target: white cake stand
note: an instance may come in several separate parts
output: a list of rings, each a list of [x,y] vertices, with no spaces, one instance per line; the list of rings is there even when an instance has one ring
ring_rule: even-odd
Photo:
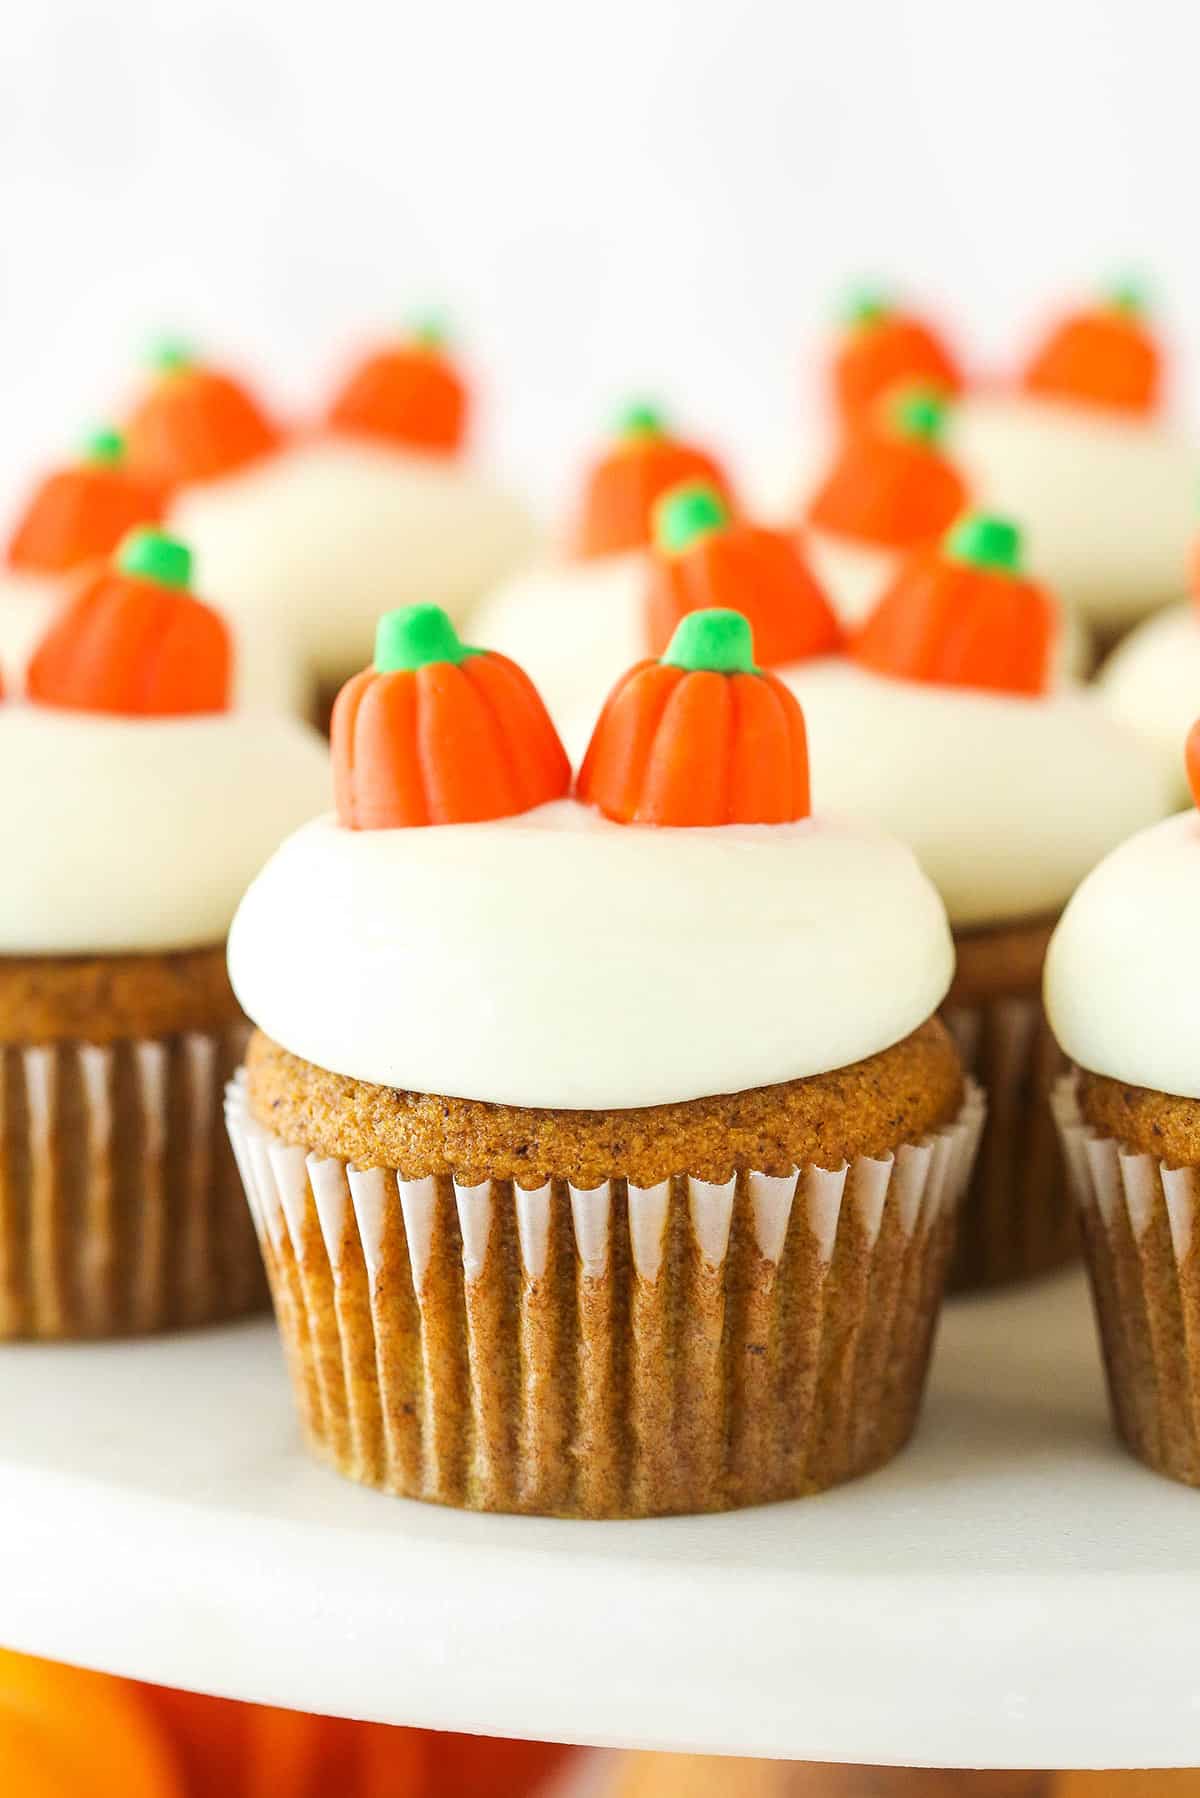
[[[596,1525],[467,1515],[379,1497],[310,1464],[299,1445],[273,1330],[267,1323],[139,1345],[0,1350],[0,1641],[16,1648],[182,1687],[375,1720],[592,1743],[842,1761],[1002,1767],[1162,1766],[1200,1763],[1200,1495],[1152,1476],[1124,1456],[1110,1438],[1085,1287],[1077,1275],[1011,1296],[957,1303],[947,1311],[926,1418],[913,1449],[883,1473],[818,1499],[726,1516]]]

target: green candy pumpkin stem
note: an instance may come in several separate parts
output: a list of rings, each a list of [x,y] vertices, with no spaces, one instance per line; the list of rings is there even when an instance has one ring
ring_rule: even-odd
[[[1010,520],[996,515],[977,513],[962,518],[949,532],[944,543],[945,553],[954,560],[977,567],[1014,575],[1020,572],[1022,556],[1021,536],[1017,525]]]
[[[418,348],[432,352],[443,350],[448,342],[449,332],[446,317],[441,312],[431,311],[417,315],[412,321],[408,334],[413,345]]]
[[[1130,319],[1142,318],[1147,309],[1147,297],[1144,285],[1135,278],[1124,276],[1110,283],[1103,296],[1108,309]]]
[[[661,497],[653,509],[653,535],[656,546],[666,554],[680,554],[705,537],[724,528],[730,522],[730,512],[720,493],[709,481],[693,481],[676,486]]]
[[[186,544],[161,532],[150,529],[137,529],[126,535],[117,554],[116,565],[120,572],[175,589],[187,589],[191,581],[192,555]]]
[[[626,405],[618,416],[616,423],[617,436],[632,442],[660,439],[666,434],[663,413],[651,403],[643,401],[634,401]]]
[[[843,305],[840,316],[846,326],[853,329],[878,325],[887,318],[892,309],[889,299],[881,289],[870,285],[862,285],[852,290]]]
[[[193,347],[181,338],[165,337],[152,344],[147,357],[148,364],[155,372],[164,375],[183,372],[195,366],[197,358]]]
[[[762,671],[754,663],[752,634],[749,622],[741,613],[729,609],[711,608],[689,613],[681,619],[661,660],[663,665],[679,667],[688,671],[710,671],[728,674],[758,674]]]
[[[88,463],[105,466],[116,466],[122,462],[125,452],[124,436],[112,426],[104,426],[92,431],[85,439],[83,445],[83,459]]]
[[[432,663],[447,663],[457,666],[469,657],[484,652],[461,642],[451,620],[442,608],[429,604],[414,604],[382,614],[377,623],[374,658],[375,670],[380,673],[413,671]]]
[[[891,396],[888,406],[890,421],[895,432],[903,438],[933,447],[939,444],[944,433],[946,410],[944,399],[934,388],[919,385],[905,387]]]

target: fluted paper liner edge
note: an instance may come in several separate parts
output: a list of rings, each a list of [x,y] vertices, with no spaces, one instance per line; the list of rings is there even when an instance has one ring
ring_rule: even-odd
[[[244,1052],[247,1026],[239,1022],[222,1031],[120,1040],[103,1046],[80,1041],[0,1047],[0,1340],[96,1338],[139,1334],[226,1319],[261,1307],[266,1300],[260,1260],[221,1117],[221,1092]]]
[[[1079,1112],[1077,1071],[1071,1070],[1056,1083],[1053,1107],[1078,1208],[1115,1428],[1132,1453],[1159,1472],[1192,1485],[1200,1485],[1200,1269],[1193,1251],[1200,1182],[1200,1167],[1172,1165],[1148,1153],[1131,1151],[1086,1123]]]
[[[782,1177],[749,1171],[718,1185],[680,1176],[643,1189],[616,1178],[588,1191],[558,1180],[525,1191],[504,1180],[463,1187],[447,1175],[407,1181],[390,1169],[364,1169],[284,1142],[251,1117],[241,1073],[227,1088],[227,1122],[261,1245],[304,1429],[315,1452],[350,1477],[397,1494],[479,1509],[600,1517],[721,1509],[812,1492],[883,1463],[904,1444],[916,1419],[958,1207],[983,1125],[984,1099],[973,1081],[951,1124],[881,1160],[863,1157],[832,1171],[807,1166]]]

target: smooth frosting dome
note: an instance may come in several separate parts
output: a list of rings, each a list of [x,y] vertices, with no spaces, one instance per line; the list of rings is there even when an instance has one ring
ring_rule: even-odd
[[[1191,808],[1123,842],[1089,875],[1070,902],[1049,946],[1045,974],[1045,1005],[1054,1034],[1068,1058],[1087,1070],[1124,1082],[1188,1098],[1200,1098],[1200,1057],[1197,1053],[1197,1018],[1200,1014],[1200,961],[1195,952],[1196,919],[1200,916],[1200,815]]]
[[[1029,564],[1069,603],[1077,603],[1089,618],[1116,624],[1132,620],[1178,594],[1184,583],[1195,522],[1195,493],[1200,457],[1158,423],[1108,415],[1097,409],[1017,395],[983,394],[966,398],[952,415],[953,449],[980,501],[1019,520],[1027,539]]]
[[[1110,711],[1146,740],[1161,755],[1178,804],[1188,800],[1182,746],[1200,705],[1200,619],[1194,601],[1170,608],[1142,625],[1121,642],[1101,671],[1096,685]]]
[[[1107,716],[1092,693],[1066,691],[1032,698],[913,683],[879,676],[834,658],[778,671],[804,706],[815,795],[835,812],[868,817],[910,845],[940,892],[956,929],[1019,921],[1055,913],[1080,880],[1115,843],[1169,809],[1170,786],[1157,760],[1128,731]]]
[[[240,1002],[256,1023],[286,1049],[337,1073],[403,1089],[549,1108],[620,1108],[683,1100],[806,1076],[848,1064],[898,1042],[937,1010],[952,976],[953,952],[942,906],[908,850],[867,828],[822,818],[793,825],[654,830],[612,823],[568,799],[492,823],[409,830],[350,832],[323,816],[289,838],[251,886],[230,931],[230,972]]]
[[[182,494],[171,512],[171,526],[194,550],[198,579],[206,593],[237,622],[248,614],[264,613],[283,622],[298,653],[318,671],[337,677],[368,661],[377,617],[384,609],[431,600],[460,618],[486,587],[530,553],[536,532],[522,507],[456,461],[369,443],[323,437],[284,451],[234,476]]]
[[[0,954],[92,954],[166,951],[222,942],[245,886],[284,836],[329,803],[330,781],[327,751],[315,732],[288,719],[233,713],[157,719],[130,719],[12,703],[0,705],[0,862],[11,874],[0,886]]]

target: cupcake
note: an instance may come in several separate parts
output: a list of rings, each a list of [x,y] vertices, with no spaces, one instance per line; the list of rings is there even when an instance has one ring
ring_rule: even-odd
[[[907,850],[871,829],[810,817],[803,717],[785,688],[753,665],[747,621],[727,611],[689,614],[664,657],[632,669],[605,706],[571,797],[568,761],[530,680],[502,655],[464,647],[436,608],[412,608],[381,620],[375,664],[343,689],[332,720],[337,811],[294,834],[248,890],[230,936],[232,983],[258,1028],[227,1105],[308,1438],[316,1453],[349,1476],[394,1493],[478,1509],[602,1517],[713,1510],[811,1492],[879,1465],[903,1445],[915,1421],[957,1207],[981,1107],[936,1012],[953,973],[944,910]]]
[[[1158,761],[1131,733],[1107,716],[1094,692],[1052,686],[1057,610],[1046,590],[1023,573],[1019,533],[1009,522],[977,513],[959,522],[940,546],[913,554],[854,639],[849,658],[823,657],[777,671],[801,701],[807,719],[816,789],[833,811],[871,818],[910,845],[943,897],[954,933],[959,967],[943,1013],[989,1097],[989,1121],[963,1213],[953,1280],[957,1286],[989,1285],[1049,1270],[1075,1253],[1074,1221],[1049,1110],[1049,1089],[1060,1063],[1040,1006],[1041,963],[1055,920],[1081,878],[1122,837],[1165,813],[1171,798]]]
[[[280,838],[323,804],[328,760],[317,736],[291,720],[230,713],[231,649],[221,618],[188,592],[189,558],[182,544],[140,530],[60,613],[29,661],[26,700],[0,703],[0,857],[10,876],[0,887],[0,1059],[6,1103],[0,1173],[0,1338],[59,1338],[137,1333],[237,1315],[261,1302],[261,1271],[220,1122],[220,1093],[245,1044],[245,1026],[224,971],[224,939],[242,888]]]
[[[934,391],[907,387],[886,397],[873,417],[860,421],[844,438],[829,469],[819,481],[805,509],[807,554],[841,615],[850,624],[858,624],[886,589],[901,559],[916,546],[937,540],[966,506],[968,494],[962,477],[940,448],[944,432],[944,404]]]
[[[836,417],[845,430],[871,421],[882,398],[899,387],[917,384],[944,396],[956,395],[964,384],[958,362],[937,328],[921,316],[896,306],[882,292],[865,288],[853,296],[842,317],[842,328],[830,369],[831,400]]]
[[[1184,767],[1178,751],[1194,717],[1200,689],[1200,557],[1192,552],[1192,599],[1168,608],[1137,626],[1118,644],[1099,670],[1095,683],[1111,711],[1157,750],[1171,781],[1177,805],[1190,802]]]
[[[1094,306],[1068,316],[1037,346],[1013,387],[974,392],[955,410],[950,440],[980,501],[1019,520],[1028,538],[1030,559],[1069,609],[1077,609],[1101,652],[1152,610],[1177,598],[1184,584],[1199,463],[1193,449],[1172,432],[1164,417],[1162,356],[1136,292],[1122,287]]]
[[[731,503],[728,479],[708,451],[673,434],[656,408],[637,403],[621,414],[613,441],[587,471],[574,519],[557,558],[515,574],[486,596],[471,620],[472,631],[530,672],[557,722],[566,717],[585,717],[587,731],[614,681],[647,650],[643,617],[655,505],[665,493],[683,482],[702,481],[714,489],[723,505]]]
[[[77,582],[93,565],[108,558],[131,528],[160,520],[163,504],[162,489],[129,471],[121,435],[107,428],[89,437],[79,461],[53,470],[37,484],[12,528],[0,574],[0,671],[11,691],[20,689],[31,650]]]
[[[1132,1453],[1161,1474],[1200,1486],[1200,1438],[1196,1422],[1200,1383],[1197,1322],[1200,1317],[1200,1283],[1192,1248],[1195,1202],[1200,1189],[1200,1064],[1195,1053],[1196,961],[1190,941],[1200,893],[1200,819],[1191,807],[1123,842],[1087,877],[1067,907],[1047,951],[1045,1005],[1057,1042],[1073,1067],[1058,1084],[1056,1110],[1080,1215],[1116,1430]],[[1187,767],[1193,793],[1200,797],[1200,727],[1194,727],[1187,744]]]
[[[488,586],[532,554],[536,532],[523,507],[473,468],[466,452],[471,408],[468,387],[439,334],[430,329],[387,343],[352,368],[318,426],[227,478],[184,490],[171,513],[173,522],[192,545],[210,591],[238,625],[263,620],[271,631],[286,632],[303,669],[310,708],[324,719],[339,684],[368,658],[379,608],[430,593],[455,617],[466,613]]]

